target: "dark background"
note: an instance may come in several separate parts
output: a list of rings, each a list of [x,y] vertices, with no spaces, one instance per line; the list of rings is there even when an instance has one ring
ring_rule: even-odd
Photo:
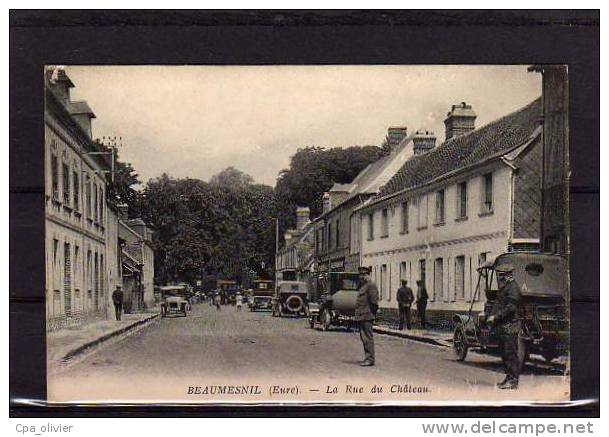
[[[44,242],[43,65],[48,64],[488,64],[568,64],[570,85],[571,233],[571,340],[572,398],[576,400],[600,398],[599,363],[599,133],[600,11],[185,11],[10,11],[10,278],[10,416],[28,416],[189,416],[278,415],[287,416],[462,416],[599,416],[599,401],[582,406],[477,408],[467,407],[191,407],[42,407],[46,396],[45,317],[44,294],[45,268]],[[40,401],[41,405],[28,405],[17,400]]]

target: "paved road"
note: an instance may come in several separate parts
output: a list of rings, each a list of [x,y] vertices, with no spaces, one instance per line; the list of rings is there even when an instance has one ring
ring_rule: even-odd
[[[454,360],[451,349],[376,334],[377,366],[364,369],[357,364],[364,357],[358,333],[338,329],[328,332],[310,329],[305,319],[291,318],[275,318],[264,312],[237,311],[235,307],[223,307],[220,311],[200,303],[187,317],[161,318],[129,336],[90,353],[49,377],[49,398],[58,401],[91,399],[121,401],[149,401],[153,400],[203,402],[214,399],[259,401],[265,399],[295,401],[309,400],[324,401],[378,401],[384,399],[413,402],[427,402],[433,400],[493,400],[500,401],[521,400],[564,399],[568,397],[568,380],[555,368],[528,368],[522,378],[520,390],[507,392],[495,389],[495,383],[502,379],[501,364],[497,358],[471,353],[466,362],[461,363]],[[188,394],[189,386],[210,390],[212,385],[258,385],[246,397],[230,394]],[[371,392],[374,385],[383,387],[383,394]]]

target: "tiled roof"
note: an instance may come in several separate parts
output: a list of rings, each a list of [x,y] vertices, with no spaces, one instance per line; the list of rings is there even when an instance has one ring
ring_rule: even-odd
[[[485,161],[503,152],[507,152],[527,141],[540,124],[541,106],[541,99],[539,98],[533,102],[513,113],[499,119],[471,132],[451,139],[439,146],[426,153],[414,156],[407,161],[401,168],[380,190],[375,199],[379,199],[403,190],[417,187],[425,184],[441,176]]]

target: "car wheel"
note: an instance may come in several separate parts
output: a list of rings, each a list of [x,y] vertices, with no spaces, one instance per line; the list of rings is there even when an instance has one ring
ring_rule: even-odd
[[[330,330],[331,324],[331,315],[329,310],[328,309],[324,309],[322,313],[322,320],[321,322],[323,331],[327,331]]]
[[[463,327],[459,325],[455,330],[453,338],[453,346],[456,358],[459,361],[464,361],[467,355],[468,351],[468,346],[466,338]]]

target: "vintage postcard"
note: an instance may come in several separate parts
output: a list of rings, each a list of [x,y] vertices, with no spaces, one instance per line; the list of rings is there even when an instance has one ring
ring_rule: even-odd
[[[570,400],[568,241],[568,70],[564,65],[127,66],[47,65],[41,75],[44,90],[46,249],[47,396],[50,403],[413,404],[561,403]]]

